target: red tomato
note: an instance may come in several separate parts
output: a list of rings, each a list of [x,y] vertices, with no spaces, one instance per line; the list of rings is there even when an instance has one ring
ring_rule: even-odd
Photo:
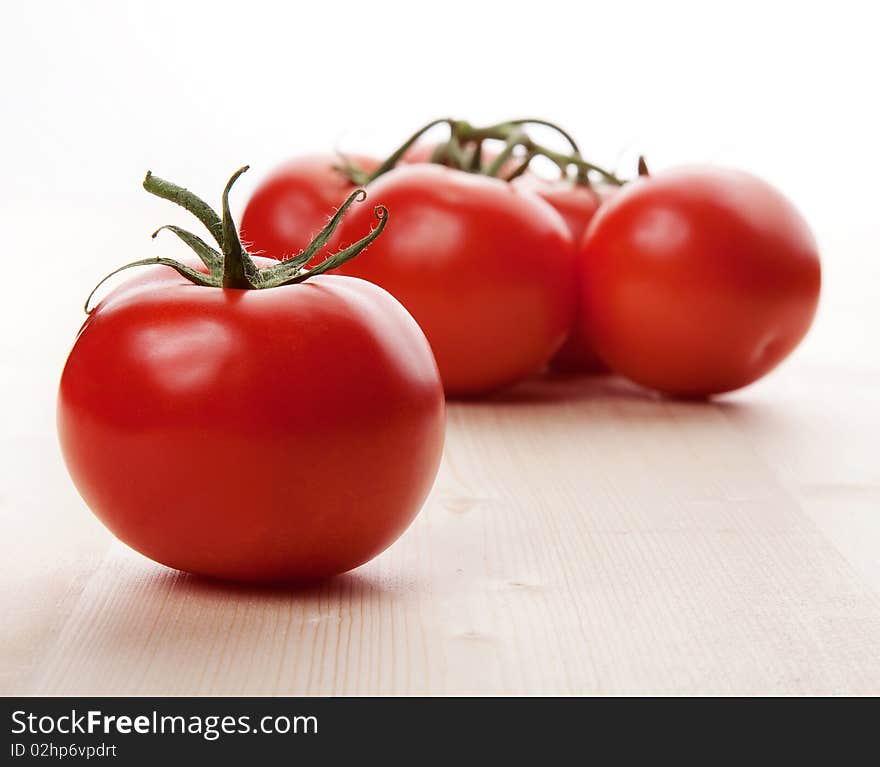
[[[239,290],[194,286],[168,267],[157,267],[120,287],[101,302],[82,327],[62,374],[57,423],[67,466],[84,500],[117,537],[155,561],[189,572],[242,581],[282,581],[317,578],[349,570],[377,555],[400,535],[416,515],[434,481],[444,440],[444,400],[436,365],[423,334],[404,308],[380,287],[353,278],[323,274],[301,284],[263,290]]]
[[[563,373],[573,373],[596,374],[606,373],[610,370],[597,354],[589,337],[585,334],[580,310],[578,312],[567,339],[554,357],[550,361],[550,367]]]
[[[599,196],[592,188],[563,179],[547,180],[532,175],[516,179],[513,183],[523,189],[533,192],[548,202],[560,213],[573,235],[575,242],[579,242],[601,203]]]
[[[279,260],[298,254],[310,243],[312,238],[327,222],[329,216],[356,186],[339,169],[342,158],[338,155],[316,155],[296,158],[281,166],[259,185],[248,202],[241,220],[241,236],[251,252]],[[367,173],[378,167],[378,160],[356,154],[347,158]],[[333,248],[332,241],[322,251],[323,255],[329,254]]]
[[[514,183],[520,187],[536,194],[545,200],[559,212],[574,237],[575,242],[579,242],[600,205],[601,201],[599,197],[591,188],[562,179],[550,181],[531,175],[518,178]],[[578,312],[572,325],[571,332],[563,345],[550,362],[551,367],[561,371],[575,373],[597,373],[606,372],[607,368],[599,358],[582,329],[582,320]]]
[[[447,395],[477,396],[518,380],[542,368],[560,346],[569,330],[574,311],[575,292],[573,239],[558,214],[543,201],[503,181],[434,165],[404,165],[380,177],[369,186],[372,198],[386,205],[394,218],[384,233],[363,255],[341,266],[340,272],[369,279],[385,287],[403,303],[422,327],[435,353]],[[355,209],[342,224],[340,242],[353,241],[370,221]]]
[[[795,348],[811,325],[820,292],[820,266],[816,243],[808,227],[793,206],[772,186],[745,172],[711,167],[695,167],[666,172],[630,183],[601,208],[587,231],[580,255],[584,329],[609,367],[645,386],[680,396],[704,396],[740,388],[765,375]]]

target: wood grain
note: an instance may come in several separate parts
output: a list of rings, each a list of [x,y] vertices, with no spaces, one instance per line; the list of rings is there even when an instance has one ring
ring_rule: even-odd
[[[751,396],[721,404],[674,403],[654,398],[613,379],[534,381],[488,403],[457,403],[450,408],[447,450],[435,490],[413,528],[383,556],[350,575],[301,591],[236,588],[168,571],[113,543],[81,587],[71,589],[55,630],[18,684],[21,692],[51,694],[814,694],[863,694],[880,692],[880,578],[866,550],[879,540],[876,470],[867,460],[867,428],[853,432],[837,413],[812,408],[826,399],[806,377],[789,376]],[[829,523],[827,509],[854,497],[847,514],[862,520],[848,526]],[[847,446],[835,450],[829,440],[843,435]],[[877,379],[870,378],[857,396],[865,396]]]

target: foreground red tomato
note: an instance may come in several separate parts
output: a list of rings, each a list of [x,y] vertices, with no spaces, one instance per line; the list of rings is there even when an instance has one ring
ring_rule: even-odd
[[[533,175],[528,175],[516,180],[518,186],[536,194],[545,200],[559,212],[572,234],[575,242],[579,242],[601,203],[599,196],[592,188],[563,179],[551,181],[541,179]],[[560,371],[574,373],[598,373],[607,372],[607,368],[597,355],[583,329],[583,324],[580,311],[578,311],[567,339],[550,363],[551,367]]]
[[[572,239],[559,215],[543,201],[500,180],[427,164],[398,167],[370,184],[370,194],[389,208],[395,221],[363,257],[348,262],[340,269],[341,273],[364,277],[386,288],[406,306],[424,330],[436,356],[447,395],[474,397],[518,380],[544,366],[566,337],[574,312],[575,289]],[[368,222],[358,209],[342,225],[340,242],[351,241]]]
[[[416,516],[435,478],[443,445],[444,401],[438,371],[426,339],[411,316],[384,290],[366,281],[335,275],[317,275],[305,282],[260,290],[195,286],[164,265],[122,285],[100,303],[83,325],[63,371],[58,400],[58,430],[66,464],[85,502],[119,539],[156,561],[188,572],[241,581],[285,581],[318,578],[349,570],[374,557],[396,539]],[[263,272],[272,261],[257,259]]]
[[[279,260],[298,254],[310,243],[313,237],[327,222],[328,218],[356,186],[340,169],[342,158],[338,155],[329,154],[296,158],[278,168],[258,186],[242,214],[241,231],[242,240],[247,243],[251,252]],[[370,157],[354,155],[347,158],[367,173],[378,167],[378,161]],[[322,252],[328,255],[333,249],[331,243]]]
[[[581,253],[581,278],[584,328],[601,356],[614,370],[645,386],[681,396],[704,396],[740,388],[765,375],[795,348],[811,325],[820,292],[820,264],[815,240],[801,216],[778,191],[754,176],[739,171],[716,168],[686,168],[643,178],[629,185],[601,208],[586,234]]]

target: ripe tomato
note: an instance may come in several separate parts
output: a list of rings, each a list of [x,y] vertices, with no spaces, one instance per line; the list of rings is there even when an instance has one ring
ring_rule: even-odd
[[[422,327],[435,353],[447,395],[478,396],[540,370],[560,346],[568,332],[574,312],[575,291],[573,239],[559,216],[547,203],[500,180],[429,164],[401,166],[370,183],[370,194],[387,206],[395,218],[381,238],[363,256],[343,264],[340,273],[363,277],[385,287],[403,303]],[[342,223],[340,242],[351,241],[368,223],[357,209]]]
[[[544,199],[559,212],[572,234],[575,242],[579,242],[601,203],[599,196],[592,188],[563,179],[549,180],[530,175],[516,179],[514,183],[521,188],[530,191]]]
[[[227,195],[246,167],[234,172],[223,193],[222,217],[190,191],[148,173],[143,188],[186,209],[201,221],[220,247],[219,251],[181,227],[165,226],[200,257],[199,267],[162,257],[132,262],[115,271],[153,263],[153,271],[122,284],[93,310],[81,329],[62,373],[58,405],[59,440],[71,475],[86,503],[122,541],[161,563],[194,573],[243,581],[285,581],[325,577],[356,567],[382,551],[402,533],[419,509],[436,475],[442,449],[445,405],[437,367],[425,337],[410,315],[387,293],[369,282],[322,273],[357,255],[381,234],[389,218],[382,205],[373,209],[379,223],[370,233],[310,271],[303,265],[332,234],[339,220],[364,191],[351,193],[301,258],[282,262],[253,258],[242,245],[230,213]]]
[[[599,196],[590,187],[575,184],[571,181],[561,179],[550,181],[531,175],[519,177],[514,183],[520,187],[536,194],[545,200],[559,212],[572,234],[575,242],[579,242],[601,203]],[[588,338],[583,332],[580,311],[578,311],[567,339],[550,363],[551,367],[564,372],[579,373],[597,373],[606,372],[607,368],[597,355]]]
[[[778,191],[758,178],[740,171],[709,167],[691,167],[662,173],[630,183],[599,210],[587,232],[580,252],[584,331],[612,369],[645,386],[680,396],[704,396],[744,387],[767,373],[794,349],[810,327],[817,306],[821,279],[817,244],[802,217]]]
[[[444,401],[435,362],[422,332],[400,304],[378,286],[345,276],[321,275],[301,284],[265,290],[238,290],[193,286],[168,267],[159,266],[113,291],[85,321],[64,369],[59,392],[58,423],[61,446],[70,472],[85,502],[118,538],[157,562],[193,573],[243,581],[280,581],[317,578],[349,570],[377,555],[405,530],[423,503],[437,471],[444,439]]]
[[[295,158],[277,169],[257,187],[246,207],[241,220],[241,238],[247,243],[251,252],[279,260],[298,254],[309,244],[312,238],[327,222],[329,216],[356,186],[339,168],[343,159],[338,155],[327,154]],[[357,155],[346,158],[366,172],[374,170],[379,164],[375,158]],[[322,258],[333,250],[331,242],[322,251]]]

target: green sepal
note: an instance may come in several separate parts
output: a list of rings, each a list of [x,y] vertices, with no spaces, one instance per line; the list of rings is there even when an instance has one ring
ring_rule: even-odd
[[[354,202],[363,201],[366,197],[366,190],[358,189],[350,195],[304,251],[298,255],[261,270],[262,283],[260,287],[271,287],[286,284],[302,270],[327,243],[347,211]]]
[[[302,253],[291,259],[260,270],[242,244],[231,215],[228,199],[231,186],[249,167],[245,166],[234,173],[227,183],[222,196],[222,218],[218,217],[209,206],[186,190],[156,177],[148,172],[144,185],[147,191],[180,204],[199,218],[214,235],[221,247],[222,253],[215,250],[195,234],[174,225],[163,226],[152,234],[154,239],[163,228],[170,230],[196,253],[208,270],[206,274],[176,260],[163,257],[156,257],[138,260],[119,267],[103,278],[89,294],[83,307],[89,315],[95,310],[90,305],[97,290],[111,277],[122,271],[138,266],[159,265],[169,266],[193,284],[205,287],[245,289],[261,289],[296,284],[337,267],[354,257],[376,239],[387,224],[388,213],[384,205],[374,208],[379,223],[368,235],[352,245],[332,255],[312,270],[305,270],[305,266],[326,244],[346,212],[354,202],[363,200],[367,193],[361,188],[349,195],[327,224]],[[219,233],[215,225],[219,221]]]
[[[151,236],[155,239],[160,231],[165,230],[170,231],[177,235],[180,239],[192,249],[204,264],[208,268],[212,275],[221,272],[223,267],[223,255],[208,245],[200,238],[196,235],[180,227],[173,225],[166,225],[156,230]]]
[[[204,274],[173,259],[161,257],[154,257],[128,263],[114,270],[105,276],[93,289],[88,296],[84,305],[85,314],[91,314],[94,308],[90,309],[89,305],[96,291],[111,277],[125,270],[139,266],[156,265],[168,266],[174,269],[181,275],[196,285],[208,287],[222,287],[218,276]]]
[[[387,207],[380,205],[373,209],[379,224],[365,237],[342,250],[330,256],[312,269],[304,271],[283,284],[297,284],[318,275],[336,268],[357,256],[371,244],[381,233],[387,224],[389,217]]]
[[[219,215],[205,202],[188,190],[173,183],[160,178],[148,171],[143,183],[144,189],[157,196],[175,203],[194,215],[202,222],[214,238],[218,245],[222,247],[223,239],[222,223]]]
[[[244,166],[236,171],[230,178],[224,189],[222,197],[222,238],[221,245],[223,256],[223,287],[247,289],[259,287],[262,280],[258,268],[241,244],[237,230],[230,211],[228,197],[232,186],[241,175],[248,170],[249,166]]]

